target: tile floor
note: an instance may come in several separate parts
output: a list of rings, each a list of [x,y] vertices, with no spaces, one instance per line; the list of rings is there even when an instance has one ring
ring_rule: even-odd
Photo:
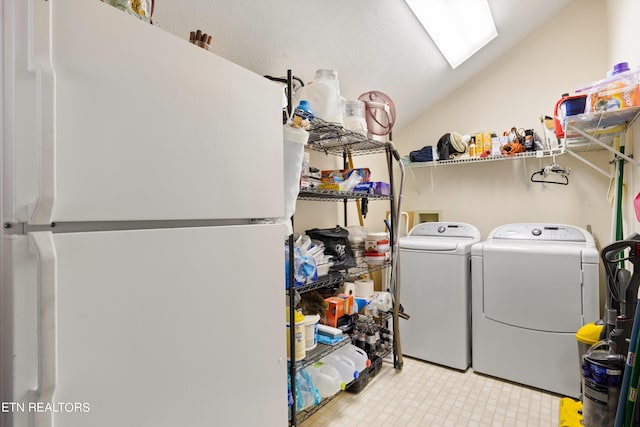
[[[405,357],[402,371],[393,369],[392,364],[385,362],[377,376],[358,394],[343,392],[306,420],[299,424],[300,427],[346,427],[361,426],[374,427],[378,426],[393,427],[459,427],[466,426],[509,427],[532,426],[557,427],[559,423],[559,410],[560,396],[543,392],[475,373],[470,368],[465,373]]]

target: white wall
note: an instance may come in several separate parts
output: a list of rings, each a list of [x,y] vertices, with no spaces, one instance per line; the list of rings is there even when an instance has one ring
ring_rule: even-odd
[[[636,69],[640,67],[640,53],[637,42],[637,18],[640,14],[640,3],[636,0],[607,0],[606,25],[609,33],[608,44],[608,63],[613,64],[624,61],[629,62],[631,68]],[[640,174],[635,167],[627,167],[627,191],[625,201],[626,212],[625,225],[625,236],[635,232],[640,232],[640,224],[636,219],[633,207],[633,199],[640,190]],[[640,125],[636,122],[627,136],[626,152],[636,153],[640,152]]]
[[[572,92],[581,85],[600,78],[609,66],[606,29],[602,17],[605,12],[605,4],[597,0],[574,0],[571,4],[492,66],[484,70],[438,105],[426,112],[407,129],[395,136],[396,143],[402,155],[426,145],[434,145],[442,134],[454,130],[467,135],[486,130],[502,133],[513,126],[531,128],[542,134],[539,116],[553,114],[554,105],[563,92]],[[531,173],[550,163],[552,159],[519,161],[500,161],[477,164],[463,164],[444,167],[411,169],[416,179],[409,175],[405,197],[405,210],[442,210],[442,220],[468,222],[478,226],[484,238],[495,227],[503,223],[540,221],[571,224],[585,228],[591,227],[594,235],[602,244],[608,243],[610,234],[610,209],[607,199],[609,179],[566,154],[557,159],[559,165],[571,168],[570,184],[565,187],[529,183]],[[585,154],[586,159],[608,170],[609,153],[600,151]]]

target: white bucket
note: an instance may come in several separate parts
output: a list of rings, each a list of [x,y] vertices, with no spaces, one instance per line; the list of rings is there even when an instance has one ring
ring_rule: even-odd
[[[295,309],[294,316],[294,342],[293,342],[295,353],[295,361],[303,360],[306,356],[305,336],[304,323],[304,315],[299,311]],[[287,359],[290,360],[290,334],[289,311],[289,306],[286,309],[287,321],[286,326]]]
[[[317,337],[318,323],[320,319],[320,316],[316,314],[317,315],[305,315],[304,325],[305,327],[305,341],[306,351],[309,351],[313,349],[317,346]]]
[[[366,235],[365,241],[365,249],[366,253],[385,253],[389,251],[390,247],[389,235],[385,232],[371,232]]]

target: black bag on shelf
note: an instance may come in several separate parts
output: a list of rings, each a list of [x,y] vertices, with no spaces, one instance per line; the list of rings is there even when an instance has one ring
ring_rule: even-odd
[[[433,146],[426,146],[419,150],[415,150],[410,152],[410,162],[428,162],[433,161]]]
[[[438,160],[442,161],[446,160],[450,160],[460,154],[464,154],[467,150],[467,144],[462,141],[461,135],[456,132],[451,132],[443,135],[438,141],[437,146],[438,156]]]
[[[356,262],[348,240],[348,230],[336,225],[336,228],[324,229],[315,228],[304,232],[313,240],[317,240],[323,242],[325,246],[325,254],[331,256],[334,264],[329,271],[335,271],[356,267]]]

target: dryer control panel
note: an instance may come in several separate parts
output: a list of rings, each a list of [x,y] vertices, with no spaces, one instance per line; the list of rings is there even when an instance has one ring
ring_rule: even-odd
[[[506,239],[529,240],[551,241],[558,242],[562,241],[569,242],[593,242],[592,236],[584,230],[574,226],[553,224],[511,224],[502,226],[494,230],[489,237],[491,239]]]
[[[478,229],[470,224],[450,222],[449,223],[441,222],[425,222],[416,226],[409,232],[408,236],[419,236],[442,237],[450,237],[480,239],[480,234]]]

